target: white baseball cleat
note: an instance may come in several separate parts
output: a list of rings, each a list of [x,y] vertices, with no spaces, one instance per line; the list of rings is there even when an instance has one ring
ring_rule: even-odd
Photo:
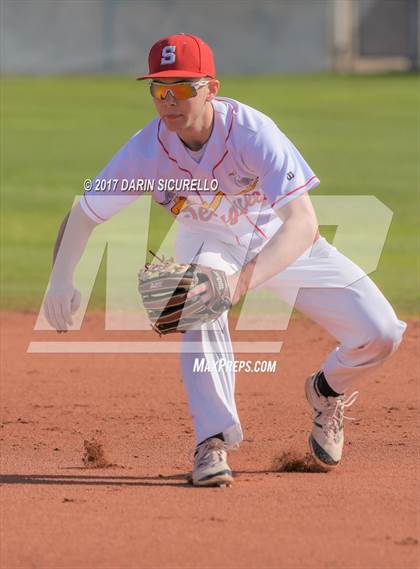
[[[312,431],[309,437],[309,446],[312,456],[317,464],[324,470],[328,471],[338,466],[342,456],[344,441],[344,429],[343,427],[344,419],[351,420],[355,420],[345,416],[345,409],[351,406],[356,400],[358,396],[358,391],[353,392],[347,399],[344,394],[337,397],[325,397],[318,390],[315,383],[317,374],[314,374],[306,380],[305,391],[307,400],[314,410]]]
[[[233,482],[232,472],[227,462],[226,444],[218,438],[210,438],[197,447],[194,456],[194,465],[192,477],[193,486],[230,486]]]

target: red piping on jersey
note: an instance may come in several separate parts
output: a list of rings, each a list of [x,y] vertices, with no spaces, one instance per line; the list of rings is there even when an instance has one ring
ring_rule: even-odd
[[[215,165],[212,170],[212,176],[214,180],[216,178],[215,177],[214,173],[217,168],[222,163],[229,151],[230,150],[226,149],[223,155],[220,159]],[[232,110],[232,118],[230,126],[224,142],[226,143],[230,136],[232,130],[234,119],[234,114]]]
[[[318,179],[316,175],[314,175],[302,185],[290,191],[286,194],[283,196],[282,196],[277,200],[270,206],[272,208],[280,201],[290,195],[304,188],[315,179]]]
[[[229,151],[230,150],[226,149],[225,152],[221,158],[212,169],[212,175],[214,179],[215,177],[214,173],[217,167],[222,163]],[[256,225],[251,221],[247,214],[245,214],[245,217],[250,224],[265,238],[267,238],[266,234]],[[234,119],[234,111],[232,111],[232,119],[227,135],[225,139],[225,144],[230,136],[232,130]],[[227,196],[225,193],[225,196],[228,201],[232,206],[233,207],[235,207]],[[233,108],[229,103],[225,103],[228,105],[232,108]]]
[[[233,124],[234,114],[235,113],[233,105],[230,105],[232,104],[228,102],[220,99],[221,98],[216,98],[217,101],[227,106],[228,107],[230,107],[232,114],[232,119],[227,135],[225,139],[225,143],[227,141],[230,135]]]
[[[158,141],[160,144],[162,148],[167,155],[170,160],[175,163],[180,170],[188,173],[189,174],[191,179],[193,178],[192,172],[180,166],[175,158],[171,157],[169,152],[165,147],[160,137],[160,129],[162,120],[160,118],[158,125],[157,135]]]
[[[160,131],[162,120],[160,118],[158,125],[157,134],[157,138],[160,145],[170,160],[175,163],[180,170],[188,173],[193,180],[192,172],[180,166],[176,159],[171,156],[160,137]],[[228,153],[228,149],[226,149],[223,155],[215,165],[212,169],[212,175],[213,179],[216,179],[214,173],[216,169],[223,161]],[[234,119],[234,113],[232,109],[232,119],[224,142],[226,143],[230,136],[232,130]],[[200,193],[196,189],[195,191],[200,198],[201,202],[205,203]],[[228,102],[227,105],[233,109],[233,108]]]
[[[267,236],[264,231],[255,224],[250,220],[247,214],[245,214],[245,216],[249,223],[254,226],[255,229],[265,238],[267,238]]]
[[[106,219],[98,215],[89,204],[87,201],[86,196],[87,195],[83,195],[84,200],[88,208],[96,217],[102,221],[106,221]]]
[[[180,166],[176,159],[171,156],[169,152],[164,145],[160,137],[160,129],[161,127],[162,119],[160,119],[158,124],[157,137],[159,143],[166,154],[171,161],[175,163],[180,170],[188,173],[191,179],[193,179],[193,177],[192,172],[187,169]],[[202,203],[205,201],[203,199],[197,190],[195,190],[195,193],[199,196]]]
[[[212,171],[212,176],[214,180],[215,178],[215,177],[214,173],[217,167],[221,164],[228,153],[228,149],[227,148],[225,152],[219,161],[216,164],[213,168]]]

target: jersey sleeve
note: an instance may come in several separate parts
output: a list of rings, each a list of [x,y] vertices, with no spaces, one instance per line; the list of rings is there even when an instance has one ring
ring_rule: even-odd
[[[141,152],[140,130],[119,150],[91,183],[91,187],[85,191],[80,201],[80,205],[84,212],[94,221],[99,224],[107,220],[124,208],[128,206],[151,188],[147,188],[148,172],[148,165]]]
[[[275,209],[281,207],[293,199],[301,195],[319,184],[319,179],[290,140],[273,124],[264,125],[256,135],[251,144],[248,144],[244,158],[246,162],[260,178],[259,184],[269,201],[271,207]]]

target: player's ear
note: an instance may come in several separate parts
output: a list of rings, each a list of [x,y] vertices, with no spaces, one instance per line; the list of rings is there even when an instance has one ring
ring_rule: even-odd
[[[207,86],[208,88],[207,101],[211,101],[216,95],[217,97],[218,90],[219,92],[220,83],[218,80],[214,79],[210,79],[210,80]]]

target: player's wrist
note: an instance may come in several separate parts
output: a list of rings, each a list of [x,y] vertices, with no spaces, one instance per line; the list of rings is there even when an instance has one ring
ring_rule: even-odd
[[[244,270],[241,272],[237,272],[227,277],[230,294],[232,305],[236,304],[240,299],[248,290],[248,280],[245,276]]]
[[[68,277],[66,278],[58,277],[60,276],[54,277],[54,275],[51,279],[50,284],[50,289],[59,290],[74,290],[74,286],[72,278]]]
[[[245,265],[239,273],[238,271],[239,279],[239,284],[244,294],[248,289],[253,288],[253,282],[254,271],[257,260],[257,255]]]

